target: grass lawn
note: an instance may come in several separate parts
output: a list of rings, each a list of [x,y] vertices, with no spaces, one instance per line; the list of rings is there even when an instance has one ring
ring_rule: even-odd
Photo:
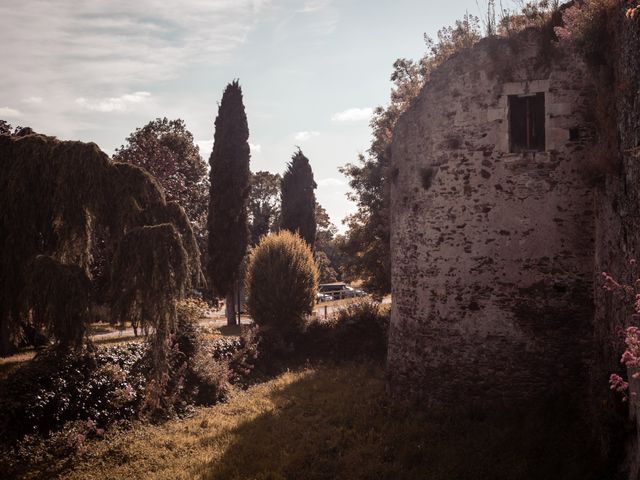
[[[102,439],[88,441],[86,450],[66,459],[31,464],[27,478],[115,479],[153,478],[164,479],[399,479],[465,480],[602,478],[590,466],[593,458],[578,446],[580,438],[554,419],[542,423],[538,421],[476,418],[472,415],[456,416],[454,420],[420,411],[388,399],[384,391],[384,376],[381,366],[368,363],[354,363],[348,365],[315,367],[284,373],[272,380],[234,394],[228,403],[197,409],[193,417],[157,425],[136,424],[131,430],[112,430]]]

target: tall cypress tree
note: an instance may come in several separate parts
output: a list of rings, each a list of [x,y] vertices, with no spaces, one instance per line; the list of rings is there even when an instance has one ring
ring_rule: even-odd
[[[248,240],[247,205],[250,188],[250,150],[248,142],[249,132],[241,88],[237,80],[228,85],[223,94],[215,124],[214,145],[210,160],[210,195],[208,219],[209,275],[213,289],[217,294],[227,297],[227,317],[229,325],[235,324],[235,303],[239,282],[239,269],[246,252]]]
[[[313,250],[316,236],[316,226],[315,207],[316,203],[314,190],[317,186],[314,180],[313,173],[307,157],[306,158],[299,147],[287,167],[282,179],[281,228],[293,232],[297,232],[309,245]]]

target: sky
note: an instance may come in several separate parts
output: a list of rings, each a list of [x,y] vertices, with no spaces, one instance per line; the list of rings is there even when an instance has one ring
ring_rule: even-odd
[[[418,59],[425,51],[423,33],[434,36],[438,29],[469,13],[479,15],[480,8],[476,0],[460,0],[456,2],[411,0],[83,0],[0,0],[0,64],[3,70],[0,91],[0,119],[63,139],[95,142],[110,156],[132,131],[158,117],[183,118],[207,161],[212,149],[215,116],[225,85],[237,78],[242,86],[250,133],[251,169],[282,173],[298,145],[310,160],[318,187],[315,195],[341,231],[343,217],[355,211],[355,205],[347,199],[348,181],[337,169],[366,152],[371,140],[369,122],[373,107],[389,103],[391,65],[399,57]]]

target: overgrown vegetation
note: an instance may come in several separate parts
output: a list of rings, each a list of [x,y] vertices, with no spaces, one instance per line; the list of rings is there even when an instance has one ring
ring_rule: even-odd
[[[613,52],[617,51],[617,20],[620,2],[616,0],[587,0],[582,2],[575,2],[563,10],[562,17],[563,24],[555,28],[555,32],[561,42],[571,45],[583,57],[590,69],[595,90],[594,100],[595,106],[591,120],[596,126],[596,141],[588,153],[589,171],[595,181],[601,181],[606,173],[615,172],[620,163],[620,150],[617,119],[616,96],[628,89],[633,82],[629,79],[615,79]]]
[[[155,375],[157,350],[154,340],[144,343],[133,343],[103,348],[91,346],[75,353],[60,349],[45,349],[31,361],[8,375],[0,384],[0,407],[4,413],[0,420],[0,444],[12,448],[30,440],[24,440],[24,435],[35,434],[46,436],[61,429],[69,422],[90,419],[98,428],[105,429],[115,422],[145,416],[156,420],[170,418],[188,412],[191,405],[212,405],[227,398],[233,384],[242,385],[251,372],[257,356],[257,341],[253,330],[247,328],[241,336],[231,339],[222,338],[209,341],[204,339],[196,321],[202,314],[203,306],[194,300],[179,302],[177,328],[166,349],[166,369],[160,396],[151,397],[150,392],[158,380]]]

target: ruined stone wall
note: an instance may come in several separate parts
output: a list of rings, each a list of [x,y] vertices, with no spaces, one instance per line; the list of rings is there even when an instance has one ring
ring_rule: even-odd
[[[609,89],[613,94],[614,132],[620,147],[604,160],[605,174],[596,191],[596,248],[595,263],[596,273],[607,272],[623,283],[629,283],[636,279],[640,270],[636,267],[634,272],[630,264],[631,258],[640,261],[640,58],[640,19],[628,18],[625,14],[628,5],[622,4],[616,20],[616,35],[607,49],[608,60],[613,69],[609,72],[604,64],[600,69],[592,66],[592,75],[602,88]],[[603,290],[599,281],[595,289],[596,310],[595,315],[595,331],[597,362],[593,372],[592,384],[595,407],[602,410],[596,414],[605,422],[611,418],[611,411],[620,407],[620,398],[608,392],[606,387],[609,373],[622,371],[619,361],[623,348],[621,330],[631,322],[632,309],[628,300],[621,299]],[[630,474],[629,478],[640,479],[640,399],[632,397],[629,403],[629,411],[633,426],[627,439],[627,469]],[[603,439],[613,450],[611,456],[620,456],[621,445],[610,441],[627,428],[617,428],[612,435],[607,435],[606,428],[612,425],[603,426]],[[640,396],[640,380],[632,380],[632,390]]]
[[[394,131],[391,233],[393,301],[388,361],[390,390],[421,400],[426,405],[445,403],[507,403],[573,391],[584,386],[593,339],[594,229],[594,196],[584,152],[592,142],[592,127],[587,120],[592,96],[584,65],[574,53],[557,49],[540,31],[529,30],[509,40],[488,39],[448,60],[434,73],[412,108],[403,115]],[[545,93],[546,151],[509,154],[508,94]]]

